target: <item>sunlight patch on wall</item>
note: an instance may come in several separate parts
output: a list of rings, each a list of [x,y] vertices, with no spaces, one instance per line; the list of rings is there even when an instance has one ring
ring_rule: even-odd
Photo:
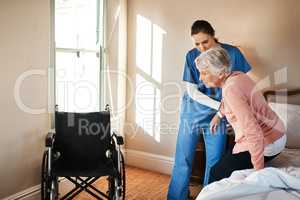
[[[149,19],[137,14],[136,48],[136,66],[137,66],[135,99],[136,107],[136,122],[139,127],[143,128],[144,131],[155,139],[155,141],[160,142],[160,116],[161,108],[160,110],[161,102],[161,78],[162,74],[163,38],[166,33],[162,28],[155,24],[153,24]]]

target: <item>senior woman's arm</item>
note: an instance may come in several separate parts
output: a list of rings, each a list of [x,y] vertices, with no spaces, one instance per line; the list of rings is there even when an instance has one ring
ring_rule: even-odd
[[[246,144],[248,148],[249,152],[251,156],[251,161],[255,169],[258,170],[264,168],[264,138],[263,133],[252,111],[251,106],[248,102],[252,101],[245,96],[241,87],[240,89],[238,84],[233,84],[223,89],[223,100],[233,113],[236,119],[237,127],[241,130],[236,130],[240,133],[243,133],[246,139]]]
[[[213,99],[204,94],[197,89],[197,85],[187,82],[185,82],[186,86],[186,88],[187,92],[192,99],[203,105],[207,106],[216,110],[218,110],[220,106],[220,102]]]

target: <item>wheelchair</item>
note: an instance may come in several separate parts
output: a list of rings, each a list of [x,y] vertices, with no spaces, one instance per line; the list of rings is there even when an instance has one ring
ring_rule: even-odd
[[[46,137],[45,142],[46,149],[43,155],[41,171],[41,199],[45,200],[72,199],[84,190],[96,199],[125,200],[125,167],[124,158],[120,146],[124,144],[123,137],[118,135],[110,130],[110,113],[108,108],[104,111],[88,113],[81,113],[55,112],[55,131],[49,132]],[[66,179],[74,184],[74,188],[67,193],[61,198],[59,194],[59,183],[62,179]],[[106,179],[107,187],[107,191],[102,191],[96,188],[93,184],[100,178]]]

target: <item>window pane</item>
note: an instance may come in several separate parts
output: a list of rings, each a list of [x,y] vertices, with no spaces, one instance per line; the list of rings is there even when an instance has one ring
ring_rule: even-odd
[[[100,23],[97,19],[97,5],[99,10],[100,10],[97,4],[97,0],[56,0],[55,3],[56,7],[55,10],[55,37],[56,47],[63,48],[76,48],[97,49],[97,23]]]
[[[81,53],[79,58],[76,53],[56,52],[56,102],[58,106],[59,110],[63,111],[72,112],[90,112],[99,110],[99,73],[100,75],[99,59],[96,55],[96,53]]]

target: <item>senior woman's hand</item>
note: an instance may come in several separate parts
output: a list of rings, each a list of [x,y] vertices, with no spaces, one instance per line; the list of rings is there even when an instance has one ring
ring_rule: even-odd
[[[214,133],[217,131],[217,127],[219,124],[221,119],[220,118],[218,114],[215,114],[215,115],[211,121],[210,124],[210,130],[213,134]]]

